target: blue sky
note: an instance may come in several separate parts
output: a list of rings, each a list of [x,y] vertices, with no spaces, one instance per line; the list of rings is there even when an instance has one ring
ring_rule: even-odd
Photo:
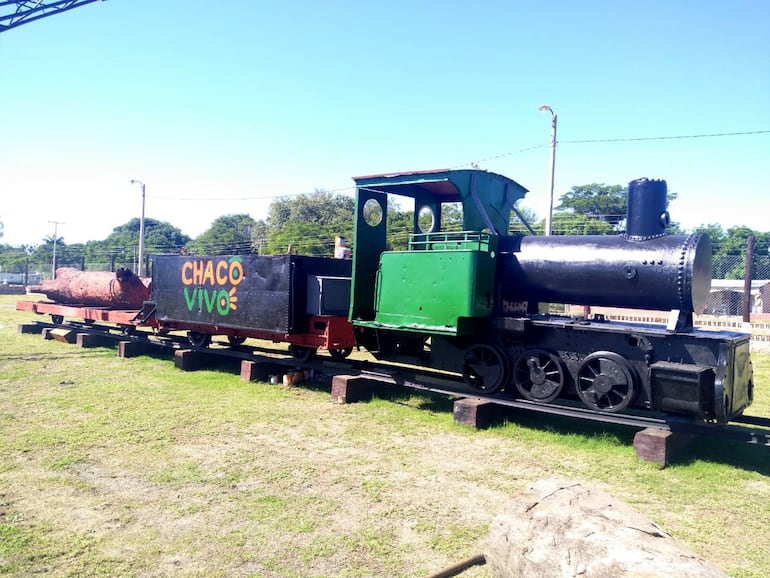
[[[624,184],[639,177],[664,178],[680,198],[669,207],[673,219],[688,228],[708,223],[770,230],[770,4],[767,0],[593,1],[388,1],[109,0],[84,6],[0,34],[0,215],[6,244],[39,244],[59,220],[58,232],[68,244],[102,238],[141,212],[140,187],[128,183],[134,178],[146,183],[146,216],[170,222],[192,237],[202,233],[219,214],[242,213],[264,219],[271,198],[328,189],[352,193],[352,175],[476,165],[512,177],[530,190],[524,204],[543,218],[546,210],[550,115],[537,110],[545,102],[558,114],[555,198],[575,185],[591,183]],[[760,134],[656,140],[623,140],[750,132]]]

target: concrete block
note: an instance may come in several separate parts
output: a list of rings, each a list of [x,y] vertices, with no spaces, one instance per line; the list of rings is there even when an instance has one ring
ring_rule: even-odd
[[[467,425],[479,429],[484,429],[493,425],[501,420],[503,413],[503,408],[492,402],[476,398],[463,398],[454,402],[453,407],[453,415],[455,424]]]
[[[55,328],[57,329],[53,329],[49,332],[50,338],[59,341],[63,343],[74,343],[76,339],[76,334],[73,330],[60,328]]]
[[[639,459],[656,463],[662,468],[671,463],[694,442],[695,435],[652,428],[648,428],[635,434],[633,445]]]
[[[18,334],[42,334],[43,328],[42,326],[36,323],[26,323],[22,324],[19,324],[17,330]]]
[[[252,360],[242,360],[240,367],[240,376],[243,381],[255,381],[268,382],[268,380],[270,375],[280,375],[281,371],[280,367],[273,364],[254,361]]]
[[[94,334],[78,333],[76,337],[76,345],[83,348],[102,347],[110,347],[115,344],[115,340],[111,336],[105,335]]]
[[[150,354],[153,348],[150,344],[144,342],[132,341],[118,341],[118,357],[123,358],[130,358]]]
[[[372,387],[374,384],[372,380],[351,375],[335,375],[332,379],[331,395],[332,401],[342,404],[355,402],[370,399],[372,394]]]
[[[204,356],[206,355],[194,350],[177,350],[174,354],[174,359],[175,367],[183,371],[194,371],[200,369],[204,366]]]

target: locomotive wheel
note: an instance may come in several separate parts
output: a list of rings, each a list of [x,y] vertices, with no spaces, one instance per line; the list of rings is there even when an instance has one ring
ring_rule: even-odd
[[[245,342],[246,338],[245,336],[240,336],[228,335],[227,337],[229,345],[232,347],[239,347]]]
[[[565,381],[561,360],[554,354],[541,349],[532,349],[521,355],[515,365],[514,374],[514,382],[519,392],[528,400],[544,403],[552,402],[561,392]]]
[[[463,377],[466,383],[477,390],[489,393],[497,392],[506,382],[507,375],[505,358],[502,352],[496,347],[484,344],[479,344],[471,347],[465,352],[463,368]]]
[[[64,316],[62,315],[55,314],[51,314],[51,320],[53,324],[58,325],[62,324],[64,320]]]
[[[578,394],[585,405],[590,409],[612,413],[622,411],[631,404],[636,393],[633,372],[627,361],[619,355],[611,352],[595,352],[585,358],[578,372],[576,388]]]
[[[210,334],[193,331],[188,332],[188,340],[194,348],[206,348],[211,342],[211,336]]]
[[[341,349],[329,349],[329,353],[332,358],[336,360],[342,360],[348,357],[352,353],[352,348],[343,348]]]
[[[289,352],[292,356],[296,360],[304,363],[315,357],[316,349],[309,347],[302,346],[293,344],[289,344]]]

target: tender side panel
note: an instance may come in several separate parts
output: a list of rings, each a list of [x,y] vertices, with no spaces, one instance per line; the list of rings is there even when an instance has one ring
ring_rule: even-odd
[[[249,255],[244,256],[191,257],[185,256],[157,256],[154,261],[153,274],[153,299],[156,303],[158,320],[165,323],[174,322],[232,328],[250,328],[281,333],[288,332],[291,325],[289,306],[289,296],[291,268],[289,256],[263,257]]]
[[[283,335],[309,332],[311,315],[345,315],[349,305],[350,261],[290,255],[272,256],[243,255],[235,256],[197,257],[160,255],[155,257],[153,271],[153,299],[157,308],[157,317],[161,323],[200,327],[210,326],[213,334],[222,329],[250,332],[267,332]]]

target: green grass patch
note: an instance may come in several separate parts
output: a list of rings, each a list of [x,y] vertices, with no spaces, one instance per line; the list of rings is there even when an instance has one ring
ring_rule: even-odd
[[[4,574],[98,575],[423,576],[476,553],[490,523],[511,495],[540,478],[561,477],[598,485],[632,505],[733,577],[770,576],[770,505],[770,456],[767,449],[713,438],[700,439],[679,461],[663,470],[638,460],[632,447],[635,429],[525,413],[512,414],[506,423],[480,432],[453,423],[451,399],[407,390],[379,390],[371,402],[336,406],[323,386],[288,388],[245,382],[224,367],[213,371],[181,372],[170,360],[148,357],[120,360],[111,348],[86,349],[17,333],[16,325],[32,320],[30,314],[13,310],[14,296],[0,296],[0,569]],[[770,416],[770,353],[753,354],[756,388],[751,414]]]

